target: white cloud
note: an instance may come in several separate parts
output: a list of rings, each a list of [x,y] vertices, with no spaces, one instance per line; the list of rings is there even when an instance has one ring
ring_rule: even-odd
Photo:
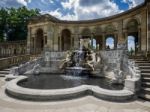
[[[67,2],[61,2],[61,5],[64,7],[62,8],[69,9],[73,8],[76,0],[70,0]]]
[[[26,4],[24,1],[20,0],[0,0],[0,8],[3,7],[8,7],[6,8],[15,7],[19,7],[23,5],[23,4],[27,5]]]
[[[54,2],[53,0],[49,0],[49,1],[52,5]]]
[[[27,6],[27,3],[32,1],[30,0],[17,0],[17,2],[25,6]]]
[[[27,6],[27,8],[29,4],[30,8],[37,7],[44,10],[42,13],[46,13],[46,12],[60,19],[71,20],[86,20],[90,19],[101,18],[109,16],[122,12],[124,10],[120,10],[118,5],[113,1],[115,0],[68,0],[64,1],[56,0],[0,0],[0,7],[14,7]],[[131,8],[143,2],[145,0],[120,0],[123,2],[128,4],[130,8]],[[54,11],[51,11],[50,4],[56,5],[54,6],[57,7],[57,4],[54,4],[56,1],[61,3],[60,4],[62,5],[63,9],[60,7],[62,9],[57,8],[55,11],[53,8],[53,5],[52,8]],[[36,5],[37,4],[39,5]]]
[[[78,20],[85,20],[89,19],[100,18],[108,16],[121,12],[121,10],[119,10],[118,6],[113,1],[107,0],[92,0],[94,1],[86,0],[69,0],[65,2],[63,2],[61,3],[64,9],[72,9],[70,8],[74,9],[74,13]]]
[[[55,11],[41,11],[42,14],[49,14],[58,18],[62,20],[77,20],[77,19],[76,15],[71,14],[63,15],[60,11],[60,9],[56,9]]]
[[[144,2],[144,0],[122,0],[122,2],[127,3],[129,5],[129,9],[130,8],[134,7]]]
[[[50,3],[53,4],[54,2],[54,0],[43,0],[39,0],[39,3],[41,1],[42,3],[46,5]]]

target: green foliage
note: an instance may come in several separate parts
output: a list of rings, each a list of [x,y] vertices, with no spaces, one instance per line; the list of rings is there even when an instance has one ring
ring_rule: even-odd
[[[0,41],[3,41],[4,39],[4,33],[8,34],[7,35],[7,37],[8,41],[21,40],[22,40],[26,39],[27,35],[27,28],[28,20],[32,17],[38,15],[39,15],[39,10],[37,9],[32,9],[30,10],[25,7],[21,7],[17,9],[15,8],[1,8],[0,11]]]

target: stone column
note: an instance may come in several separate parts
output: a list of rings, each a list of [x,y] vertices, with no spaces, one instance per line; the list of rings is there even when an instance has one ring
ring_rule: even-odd
[[[58,37],[59,39],[58,38],[59,41],[59,51],[62,51],[62,39],[60,33]]]
[[[36,54],[36,36],[33,37],[34,43],[34,54]]]
[[[147,17],[146,19],[147,15],[147,12],[145,11],[140,15],[142,16],[141,21],[142,21],[140,25],[141,29],[140,33],[141,31],[141,39],[142,37],[141,42],[141,51],[143,51],[143,52],[147,50]]]
[[[105,50],[106,46],[104,45],[106,44],[105,41],[105,34],[103,32],[102,37],[102,50]]]
[[[118,36],[117,33],[114,33],[114,40],[115,38],[114,45],[114,49],[117,49],[118,40]]]
[[[77,49],[79,48],[79,42],[80,44],[79,40],[80,42],[79,37],[80,35],[79,34],[75,34],[74,39],[74,48]]]
[[[52,25],[48,25],[45,27],[45,31],[47,32],[47,41],[48,45],[47,43],[47,48],[51,51],[53,51],[53,45],[54,41],[53,43],[54,39],[54,26]]]
[[[55,51],[59,51],[60,50],[59,46],[60,48],[60,42],[59,38],[60,36],[58,32],[59,32],[59,27],[58,26],[54,26],[54,32],[53,45],[54,46],[53,49]]]
[[[126,43],[128,49],[128,33],[126,29],[123,30],[124,38],[124,43]]]
[[[72,45],[72,37],[73,37],[71,33],[70,40],[70,45],[71,49],[70,47],[71,50],[73,46]]]
[[[148,4],[147,2],[147,9],[148,7],[147,14],[147,26],[148,24],[147,29],[147,43],[148,47],[147,48],[150,53],[150,2],[147,0]]]
[[[31,27],[28,27],[27,42],[27,53],[30,54],[31,54],[31,48],[32,50],[31,43],[32,45],[31,40]]]
[[[119,30],[117,32],[118,44],[124,44],[126,40],[127,35],[125,38],[125,32],[128,30],[124,29],[123,28],[123,20],[119,20],[118,22],[118,26],[117,30]]]
[[[93,42],[94,34],[91,34],[91,44],[93,50]]]
[[[30,40],[30,52],[31,54],[34,53],[34,49],[35,45],[33,44],[35,44],[34,40],[35,42],[34,37],[31,37]]]
[[[142,28],[138,27],[138,51],[141,51],[141,29]]]
[[[71,37],[71,47],[73,50],[74,46],[74,34],[72,34]]]

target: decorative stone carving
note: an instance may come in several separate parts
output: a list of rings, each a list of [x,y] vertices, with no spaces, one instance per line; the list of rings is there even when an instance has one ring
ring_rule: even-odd
[[[38,64],[34,66],[33,69],[33,74],[38,75],[40,72],[41,66]]]
[[[125,77],[122,71],[117,69],[114,70],[114,75],[115,75],[113,79],[113,83],[117,83],[122,84],[124,81]]]
[[[9,75],[14,75],[15,76],[19,75],[19,67],[13,67],[10,71]]]

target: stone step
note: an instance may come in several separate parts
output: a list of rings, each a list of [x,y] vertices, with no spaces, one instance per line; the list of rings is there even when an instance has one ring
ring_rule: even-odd
[[[150,69],[150,66],[146,66],[148,65],[144,66],[139,66],[140,69]]]
[[[146,57],[142,56],[131,56],[128,58],[135,59],[146,59]]]
[[[1,72],[0,70],[0,74],[9,74],[10,71],[6,71],[2,70]]]
[[[6,68],[8,69],[3,69],[3,71],[10,71],[12,69],[10,68]]]
[[[150,63],[150,61],[147,60],[147,61],[144,60],[143,62],[142,60],[140,61],[135,60],[136,63]]]
[[[141,90],[141,92],[145,94],[149,94],[150,96],[150,88],[146,87],[142,87]]]
[[[141,77],[150,77],[150,73],[141,73]]]
[[[141,80],[146,82],[150,82],[150,77],[141,77]]]
[[[150,73],[150,69],[140,69],[141,71],[141,73]]]
[[[142,82],[141,85],[142,87],[146,87],[150,88],[150,82]]]
[[[150,62],[149,60],[135,60],[135,62],[145,62],[143,63],[147,62]]]
[[[0,74],[0,77],[4,77],[8,74]]]
[[[139,97],[145,100],[150,101],[150,95],[148,94],[140,94]]]
[[[144,59],[140,58],[142,59],[135,59],[135,61],[147,61],[149,60],[142,58]]]
[[[136,63],[140,66],[150,66],[150,63]]]
[[[7,68],[0,71],[0,77],[4,77],[9,74],[11,68]]]

